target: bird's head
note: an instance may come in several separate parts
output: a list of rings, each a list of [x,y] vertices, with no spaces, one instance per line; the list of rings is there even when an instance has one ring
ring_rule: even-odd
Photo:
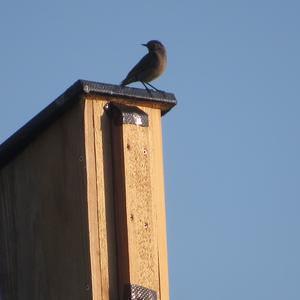
[[[150,41],[146,44],[141,44],[144,46],[148,48],[149,52],[154,51],[165,51],[165,47],[164,46],[160,41],[156,40],[152,40]]]

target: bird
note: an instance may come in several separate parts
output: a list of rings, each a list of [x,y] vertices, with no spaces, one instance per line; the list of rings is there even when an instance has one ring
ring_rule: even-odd
[[[126,77],[121,83],[121,86],[125,86],[131,83],[140,81],[149,92],[147,85],[156,90],[156,91],[160,91],[148,82],[150,82],[158,77],[165,71],[167,63],[167,56],[166,49],[160,41],[156,40],[151,40],[146,43],[141,45],[147,47],[148,52],[130,71]]]

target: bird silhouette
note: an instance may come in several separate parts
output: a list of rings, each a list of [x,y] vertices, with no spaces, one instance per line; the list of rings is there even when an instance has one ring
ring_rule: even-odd
[[[140,81],[148,91],[147,85],[158,91],[160,91],[148,82],[150,82],[160,76],[164,72],[167,63],[167,59],[166,50],[164,46],[160,41],[156,40],[152,40],[145,44],[141,44],[147,48],[148,52],[132,69],[121,83],[121,86],[125,86],[131,83]]]

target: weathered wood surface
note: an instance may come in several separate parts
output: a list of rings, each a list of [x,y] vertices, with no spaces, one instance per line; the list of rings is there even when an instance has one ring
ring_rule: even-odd
[[[86,144],[87,162],[88,186],[88,196],[89,218],[91,241],[90,240],[93,283],[93,291],[94,299],[109,300],[118,299],[116,252],[114,202],[112,180],[112,159],[110,142],[111,138],[110,129],[110,121],[103,108],[106,102],[105,100],[99,101],[89,99],[85,103]]]
[[[87,193],[86,183],[83,106],[80,102],[67,112],[26,147],[26,149],[0,171],[0,227],[1,241],[0,245],[1,299],[10,300],[27,300],[92,299],[90,265],[88,219],[86,197]]]
[[[141,285],[157,291],[159,300],[169,300],[166,229],[164,193],[161,126],[161,112],[156,103],[135,101],[113,97],[87,96],[76,104],[46,129],[9,163],[0,170],[0,294],[4,300],[46,300],[75,299],[111,300],[122,299],[124,286],[128,283]],[[136,105],[149,115],[149,127],[130,125],[114,127],[103,107],[109,100],[129,105]]]
[[[97,287],[93,287],[95,297],[101,293],[100,299],[122,299],[124,286],[128,283],[138,284],[158,291],[159,299],[169,300],[167,249],[162,152],[161,113],[160,109],[150,103],[143,103],[139,108],[145,111],[149,116],[149,128],[132,125],[126,125],[119,127],[115,127],[105,111],[104,106],[109,100],[129,105],[136,105],[136,102],[112,97],[89,97],[85,103],[86,145],[88,184],[88,199],[90,227],[91,241],[91,254],[93,282],[98,282]],[[96,176],[96,182],[92,179]]]
[[[150,154],[151,159],[150,161],[151,183],[152,198],[156,222],[156,239],[158,250],[159,283],[160,300],[169,300],[169,288],[168,265],[167,235],[166,220],[165,196],[164,185],[164,174],[163,151],[162,128],[160,110],[156,109],[142,108],[150,115],[150,122],[149,143],[151,151]]]
[[[161,113],[159,109],[151,107],[138,106],[148,114],[149,120],[149,127],[144,127],[128,124],[117,126],[112,121],[112,139],[114,190],[116,217],[117,247],[119,283],[119,292],[123,293],[124,286],[128,283],[140,285],[158,291],[158,299],[169,300],[167,253],[166,228],[163,177],[161,126]],[[135,105],[136,103],[130,101],[127,105]]]

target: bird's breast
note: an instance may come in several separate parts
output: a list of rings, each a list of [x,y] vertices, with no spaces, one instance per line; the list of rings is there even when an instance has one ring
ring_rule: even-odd
[[[149,68],[148,76],[147,81],[151,81],[157,78],[158,77],[165,71],[167,63],[167,58],[165,54],[163,53],[155,53],[153,65],[152,64],[151,71]]]

